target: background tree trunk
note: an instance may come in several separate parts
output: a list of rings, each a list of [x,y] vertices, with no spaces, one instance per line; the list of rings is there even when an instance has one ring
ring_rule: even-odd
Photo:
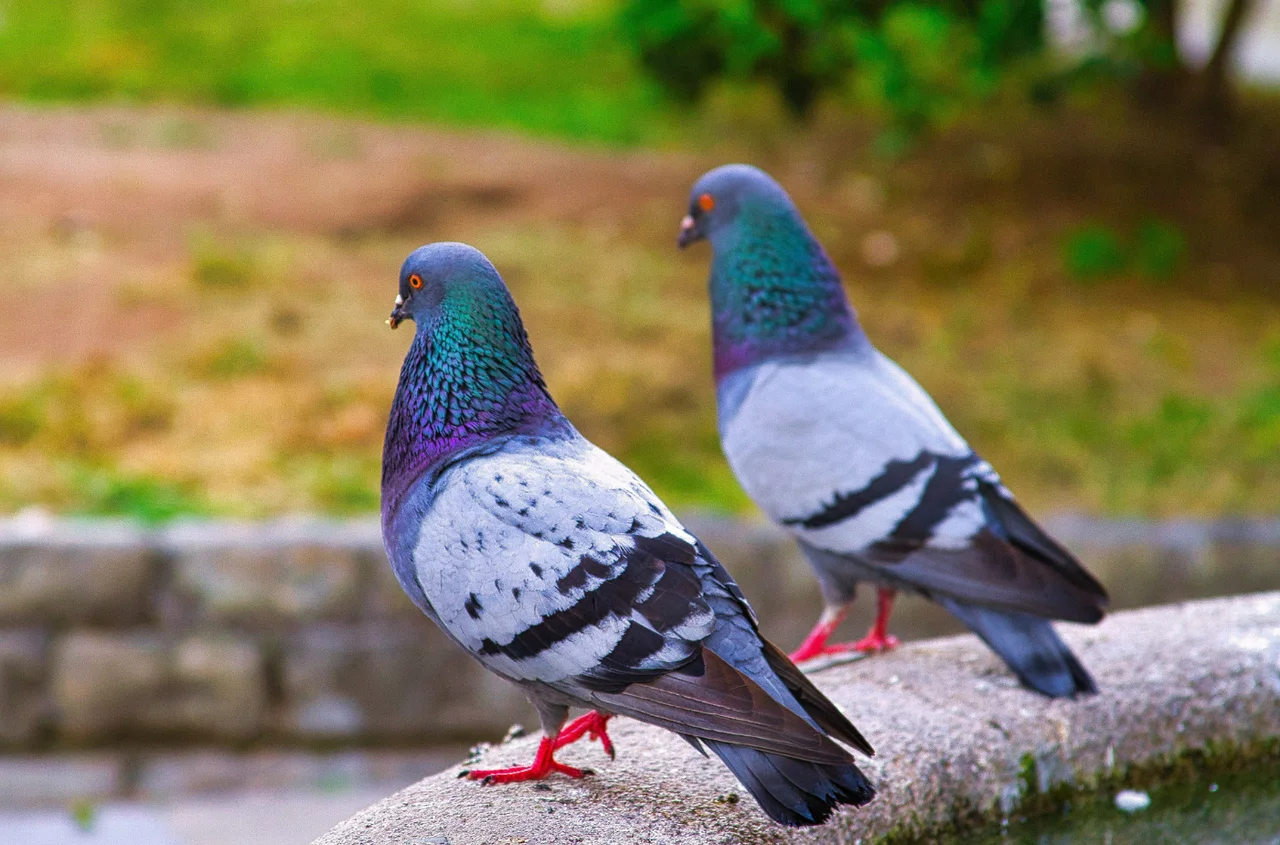
[[[1144,7],[1147,19],[1146,50],[1143,73],[1138,81],[1137,90],[1139,102],[1163,111],[1182,104],[1186,101],[1191,76],[1179,57],[1177,43],[1179,0],[1145,0]]]
[[[1231,79],[1232,63],[1245,20],[1253,5],[1253,0],[1230,0],[1223,22],[1218,41],[1209,60],[1202,73],[1202,96],[1201,105],[1207,128],[1214,134],[1225,129],[1225,122],[1230,118],[1233,105],[1233,88]]]

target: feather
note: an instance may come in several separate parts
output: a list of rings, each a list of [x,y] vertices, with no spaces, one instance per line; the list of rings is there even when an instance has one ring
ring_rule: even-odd
[[[633,685],[620,692],[594,696],[610,712],[635,717],[675,732],[690,735],[705,741],[719,741],[824,764],[850,763],[850,755],[802,718],[767,694],[761,687],[709,650],[702,650],[700,661],[642,684]]]

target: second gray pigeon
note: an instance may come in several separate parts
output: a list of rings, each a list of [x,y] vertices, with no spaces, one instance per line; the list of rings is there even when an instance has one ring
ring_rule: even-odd
[[[939,603],[984,640],[1028,687],[1053,698],[1097,691],[1093,680],[1048,620],[1098,623],[1109,600],[1104,588],[1022,510],[990,465],[972,450],[915,380],[871,344],[848,301],[839,274],[785,191],[763,171],[746,165],[727,165],[708,172],[695,183],[678,241],[681,247],[706,238],[713,252],[709,281],[720,436],[726,457],[742,485],[760,508],[795,537],[818,577],[825,609],[809,637],[791,656],[796,663],[834,652],[883,650],[897,644],[886,629],[896,590],[914,592]],[[878,587],[878,616],[867,637],[856,643],[828,645],[863,581]]]
[[[760,636],[752,610],[729,574],[636,475],[580,435],[555,405],[538,370],[517,308],[496,270],[481,253],[463,244],[443,243],[420,247],[404,262],[391,326],[410,319],[416,324],[389,417],[383,458],[382,525],[386,549],[398,581],[417,606],[487,669],[520,686],[537,708],[544,735],[532,765],[468,772],[469,777],[491,784],[585,774],[554,759],[556,750],[585,736],[599,740],[612,757],[606,722],[615,713],[662,727],[720,758],[773,820],[792,826],[821,824],[841,804],[862,805],[875,791],[838,740],[871,755],[871,747],[844,715],[776,648]],[[565,725],[570,706],[588,708],[588,714]]]

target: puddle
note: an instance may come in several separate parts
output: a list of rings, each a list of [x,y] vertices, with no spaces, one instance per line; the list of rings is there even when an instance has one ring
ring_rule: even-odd
[[[1138,845],[1280,845],[1280,772],[1274,768],[1266,774],[1252,773],[1148,790],[1150,804],[1144,808],[1132,798],[1117,803],[1115,791],[1096,796],[1053,817],[1023,821],[1012,820],[1006,828],[935,840],[936,845]]]

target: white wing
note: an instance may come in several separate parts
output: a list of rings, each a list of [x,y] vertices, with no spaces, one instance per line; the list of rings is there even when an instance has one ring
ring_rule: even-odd
[[[496,671],[510,678],[550,683],[586,675],[613,678],[668,670],[689,660],[695,644],[710,633],[714,620],[691,569],[666,564],[692,561],[697,555],[696,542],[648,488],[620,463],[583,439],[558,443],[514,444],[492,455],[475,458],[442,476],[413,551],[414,567],[425,596],[449,634]]]
[[[854,552],[907,531],[938,546],[961,545],[986,521],[976,496],[976,477],[999,483],[991,467],[979,459],[920,386],[902,369],[879,352],[832,355],[802,361],[766,362],[757,369],[733,417],[725,422],[722,434],[726,457],[747,491],[766,513],[815,546],[837,552]]]

